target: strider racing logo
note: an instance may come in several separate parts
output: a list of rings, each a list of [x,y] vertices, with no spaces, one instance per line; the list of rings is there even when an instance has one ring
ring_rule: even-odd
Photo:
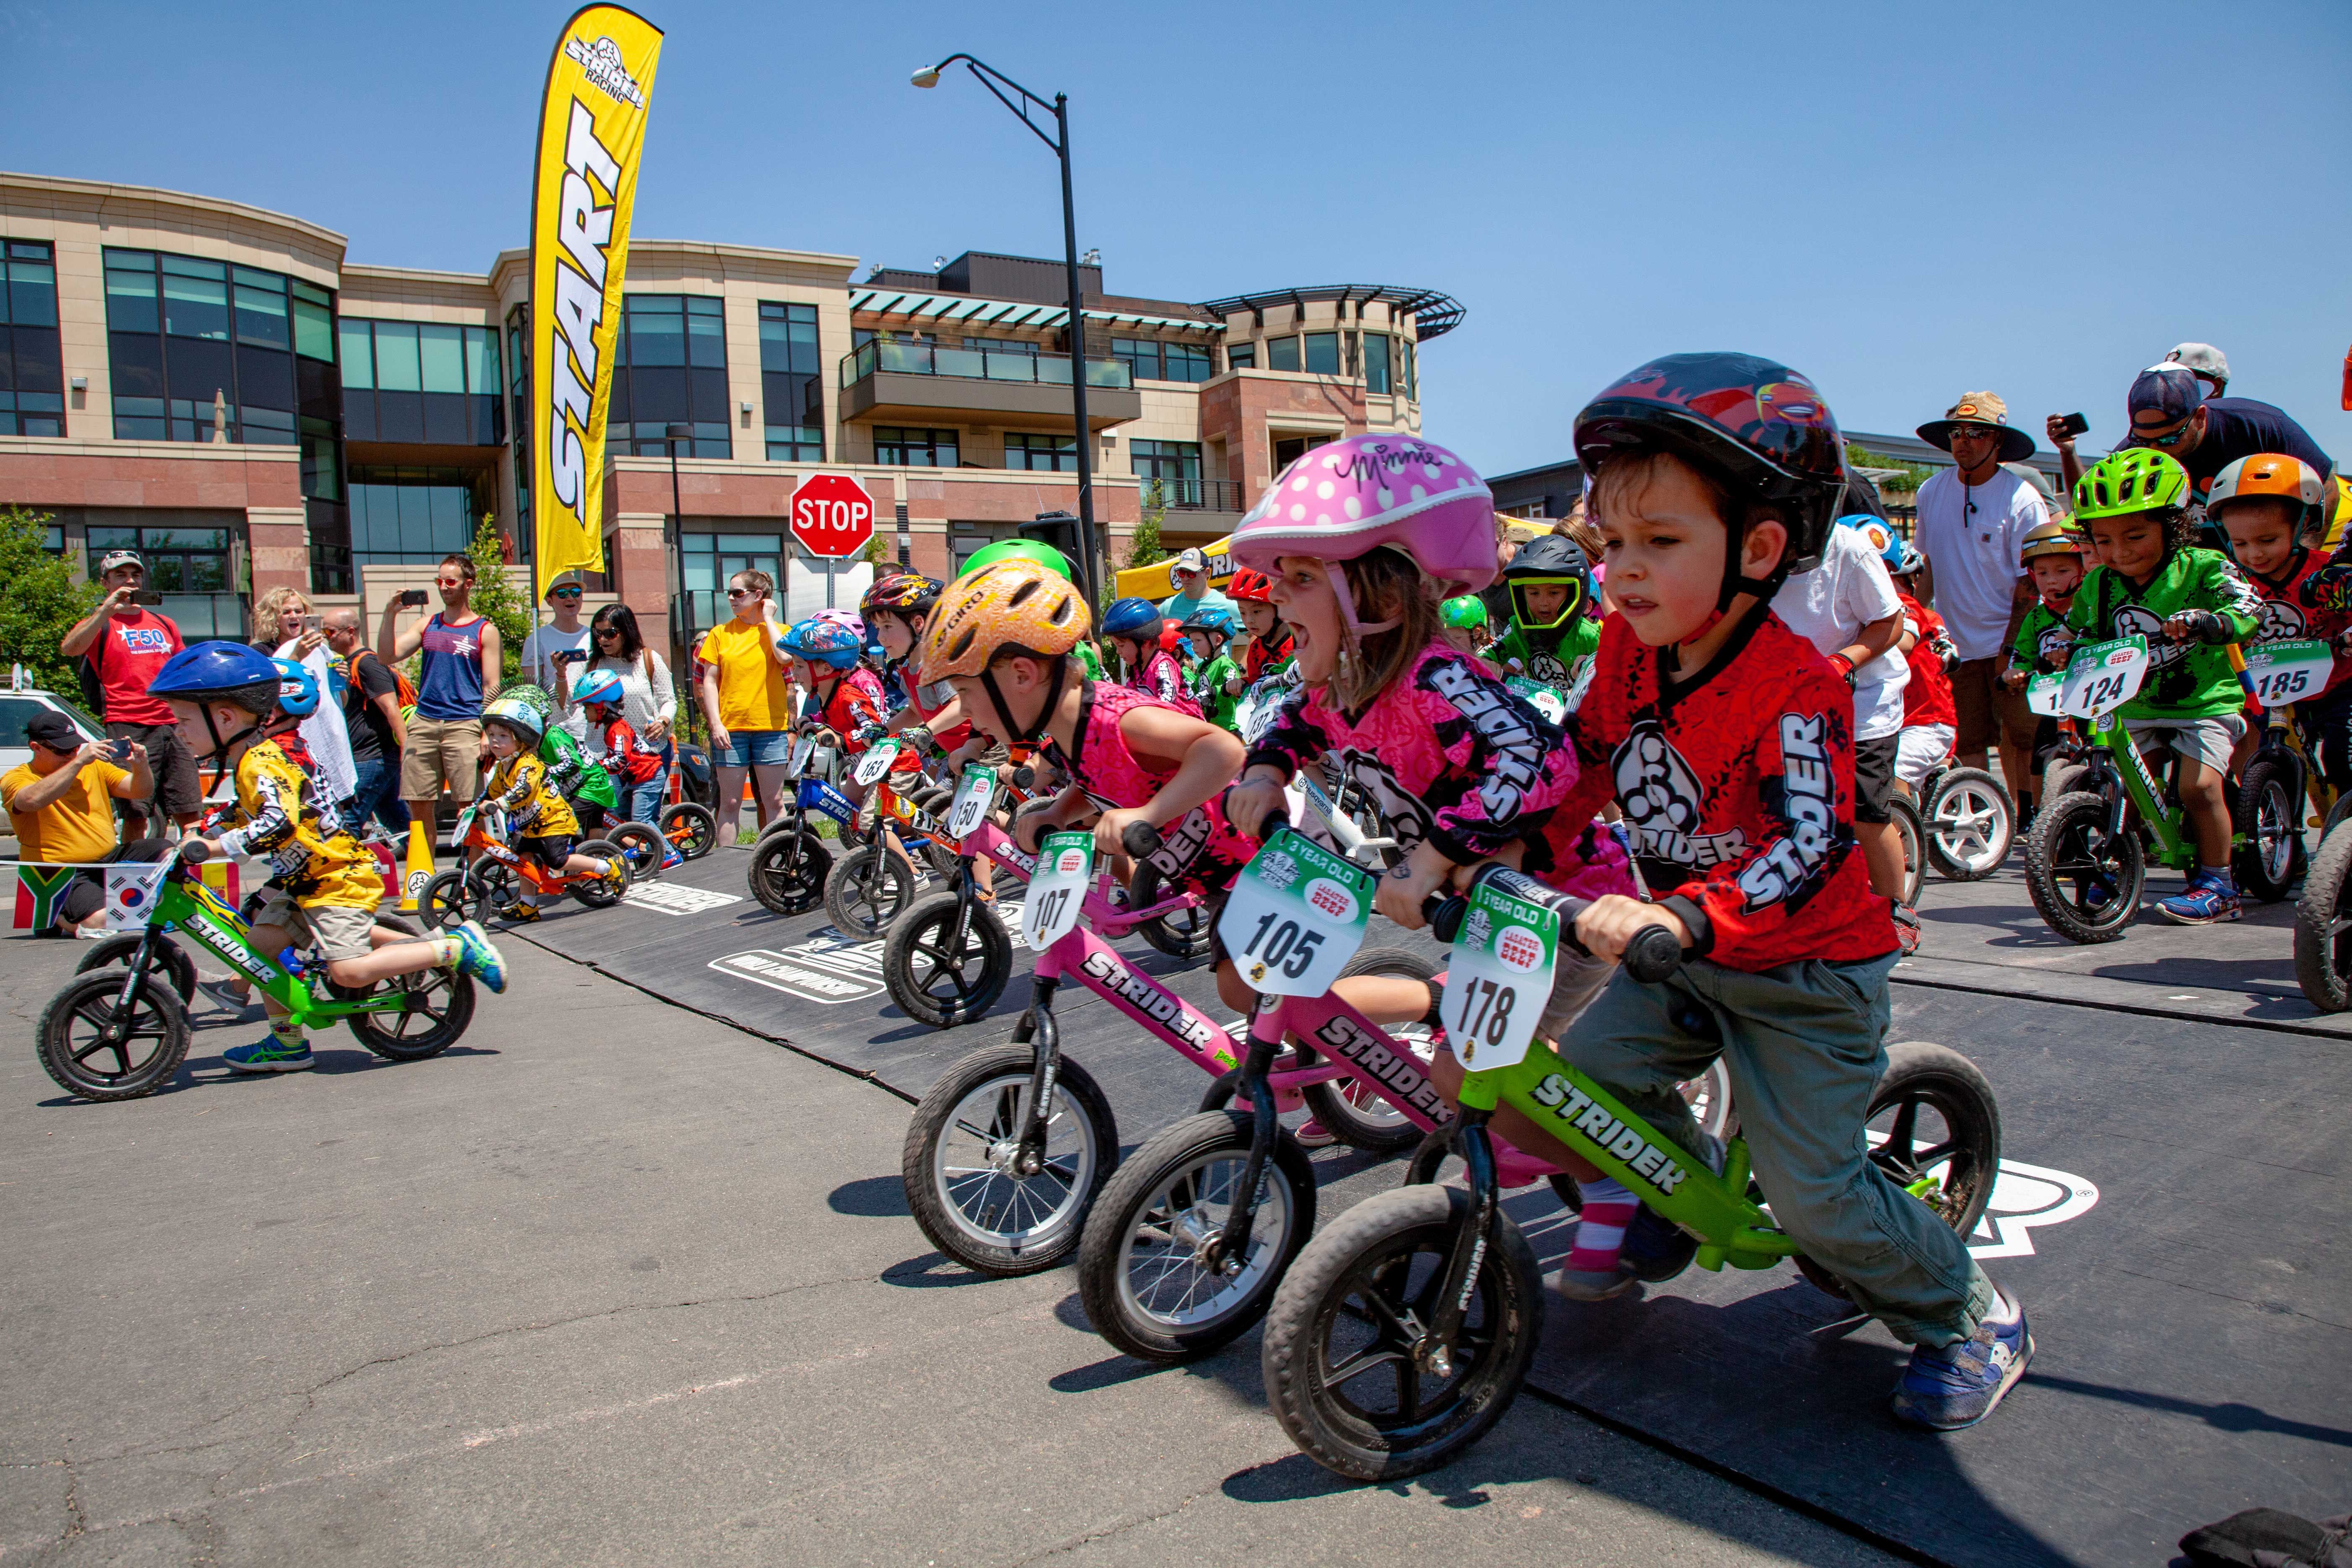
[[[1477,793],[1487,821],[1506,822],[1517,816],[1526,795],[1540,783],[1547,749],[1519,705],[1512,701],[1507,689],[1477,673],[1466,660],[1448,660],[1431,665],[1425,677],[1431,689],[1451,704],[1493,750],[1487,763],[1488,772]]]
[[[1409,1106],[1431,1122],[1442,1124],[1451,1120],[1453,1112],[1428,1080],[1418,1061],[1375,1037],[1342,1014],[1328,1020],[1314,1032],[1318,1043],[1358,1068],[1397,1103]]]
[[[1136,975],[1108,951],[1088,951],[1080,966],[1080,972],[1196,1048],[1228,1067],[1234,1065],[1230,1037],[1193,1017],[1177,1000]]]
[[[610,37],[599,37],[591,44],[574,37],[564,40],[563,54],[582,67],[588,82],[615,100],[641,110],[645,108],[645,97],[640,84],[627,72],[619,46]]]
[[[1630,1128],[1559,1074],[1550,1074],[1530,1091],[1530,1097],[1587,1137],[1665,1195],[1674,1193],[1689,1173],[1675,1156],[1647,1142],[1639,1131]]]

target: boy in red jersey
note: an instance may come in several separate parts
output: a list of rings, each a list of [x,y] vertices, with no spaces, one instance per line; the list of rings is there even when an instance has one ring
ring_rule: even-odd
[[[1749,355],[1673,355],[1643,366],[1602,393],[1577,419],[1575,446],[1591,475],[1614,615],[1605,623],[1593,682],[1574,723],[1580,781],[1556,815],[1589,817],[1613,792],[1653,899],[1598,898],[1577,921],[1578,939],[1594,953],[1616,958],[1640,929],[1663,924],[1684,942],[1687,963],[1666,982],[1645,985],[1621,970],[1564,1039],[1559,1052],[1667,1136],[1711,1163],[1717,1157],[1674,1085],[1724,1058],[1758,1179],[1781,1227],[1914,1352],[1892,1401],[1898,1419],[1945,1430],[1982,1420],[2021,1374],[2032,1351],[2022,1311],[1984,1278],[1956,1233],[1866,1158],[1865,1111],[1882,1070],[1896,937],[1887,899],[1873,894],[1853,836],[1853,702],[1846,682],[1820,653],[1770,614],[1770,599],[1792,567],[1817,560],[1845,490],[1842,443],[1835,422],[1811,383],[1787,367]],[[1644,1208],[1625,1246],[1640,1277],[1662,1279],[1687,1263],[1695,1246]],[[1537,1155],[1566,1150],[1507,1107],[1494,1119],[1501,1135]]]
[[[2262,600],[2254,643],[2317,639],[2336,645],[2336,661],[2323,692],[2294,702],[2294,717],[2316,775],[2340,793],[2352,785],[2352,658],[2342,640],[2352,618],[2341,571],[2321,576],[2330,558],[2304,541],[2315,538],[2326,488],[2318,473],[2294,457],[2272,453],[2243,458],[2219,471],[2208,493],[2207,514],[2228,536],[2232,555]],[[2261,736],[2258,721],[2239,740],[2233,770],[2249,760]]]

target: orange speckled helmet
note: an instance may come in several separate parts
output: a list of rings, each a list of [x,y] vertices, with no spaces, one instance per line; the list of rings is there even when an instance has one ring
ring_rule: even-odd
[[[941,595],[928,622],[921,649],[921,680],[928,685],[955,676],[977,676],[1010,727],[1018,728],[989,668],[1001,656],[1019,653],[1054,661],[1049,694],[1036,721],[1014,739],[1032,741],[1059,700],[1067,669],[1062,659],[1090,630],[1091,617],[1079,588],[1034,561],[1008,557],[957,580]]]

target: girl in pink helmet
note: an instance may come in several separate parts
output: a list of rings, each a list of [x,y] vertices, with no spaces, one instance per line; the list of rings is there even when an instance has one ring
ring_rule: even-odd
[[[1375,898],[1378,910],[1402,926],[1421,928],[1423,899],[1486,860],[1509,859],[1549,885],[1587,899],[1633,890],[1626,854],[1603,822],[1555,811],[1579,781],[1576,759],[1560,729],[1443,637],[1442,600],[1486,586],[1497,574],[1492,494],[1473,469],[1447,449],[1411,437],[1370,434],[1316,447],[1294,461],[1243,520],[1229,546],[1235,563],[1268,574],[1271,601],[1295,638],[1302,686],[1286,699],[1252,752],[1226,805],[1236,829],[1254,837],[1291,776],[1317,759],[1334,759],[1372,794],[1401,847]],[[1612,965],[1563,951],[1538,1036],[1552,1039],[1606,983]],[[1589,1167],[1574,1172],[1586,1191],[1584,1238],[1611,1252],[1636,1206],[1632,1195]],[[1379,995],[1349,999],[1378,1022],[1422,1017],[1436,1000],[1417,981],[1388,980]]]

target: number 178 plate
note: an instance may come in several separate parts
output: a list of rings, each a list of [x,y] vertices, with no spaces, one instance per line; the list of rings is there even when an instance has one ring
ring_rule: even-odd
[[[1442,1013],[1447,1041],[1465,1068],[1481,1071],[1515,1065],[1527,1056],[1538,1020],[1549,999],[1557,961],[1560,922],[1557,910],[1515,897],[1497,885],[1500,877],[1489,876],[1477,883],[1449,965]]]
[[[1268,839],[1234,884],[1218,926],[1218,935],[1248,987],[1264,995],[1323,996],[1361,944],[1371,905],[1374,879],[1366,872],[1286,827]]]

